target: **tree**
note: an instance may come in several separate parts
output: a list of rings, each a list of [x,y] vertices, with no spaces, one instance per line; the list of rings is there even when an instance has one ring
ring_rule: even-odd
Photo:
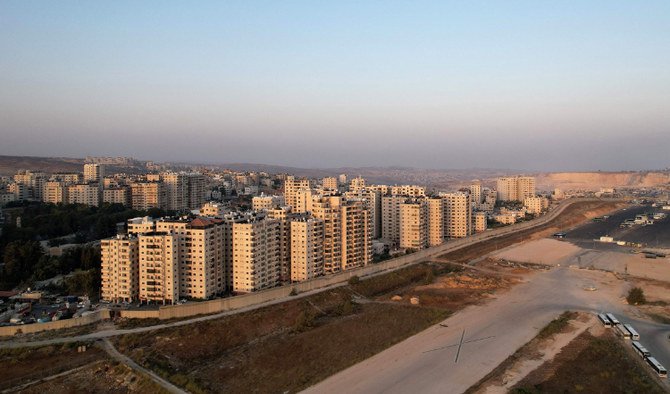
[[[4,251],[3,258],[4,264],[0,281],[5,287],[13,287],[29,278],[33,274],[33,269],[39,262],[43,255],[43,251],[39,242],[33,241],[15,241],[8,244]]]
[[[635,287],[631,289],[630,290],[626,299],[627,299],[628,303],[632,305],[639,305],[644,304],[646,303],[646,299],[644,295],[644,293],[642,289],[638,287]]]

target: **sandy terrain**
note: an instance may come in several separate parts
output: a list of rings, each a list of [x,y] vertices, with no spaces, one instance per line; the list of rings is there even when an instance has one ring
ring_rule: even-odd
[[[634,254],[629,252],[629,248],[622,248],[622,252],[608,251],[599,251],[581,248],[568,242],[545,238],[510,247],[494,254],[493,257],[512,261],[538,263],[556,266],[573,266],[583,268],[590,268],[621,273],[627,273],[632,276],[670,282],[670,258],[646,259],[643,254]]]

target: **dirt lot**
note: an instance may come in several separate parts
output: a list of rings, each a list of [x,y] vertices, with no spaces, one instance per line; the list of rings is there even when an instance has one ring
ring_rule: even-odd
[[[346,287],[324,292],[307,298],[220,319],[146,334],[124,336],[116,340],[116,346],[121,351],[175,383],[193,392],[297,392],[343,369],[367,358],[442,320],[455,311],[480,300],[488,294],[511,285],[513,281],[493,275],[475,272],[463,272],[461,268],[441,263],[425,263],[354,283]],[[412,305],[409,301],[410,296],[419,296],[419,305]],[[394,295],[401,295],[402,301],[390,301]]]
[[[598,216],[608,213],[626,206],[624,203],[619,203],[607,201],[591,202],[574,204],[570,206],[558,217],[550,222],[539,227],[519,232],[506,236],[498,238],[496,240],[478,244],[468,247],[440,256],[440,258],[464,263],[510,245],[524,241],[543,238],[556,232],[575,225]]]
[[[124,365],[106,361],[98,361],[70,374],[30,386],[18,392],[29,394],[41,394],[46,392],[54,394],[67,394],[88,393],[111,394],[136,393],[151,393],[160,394],[167,393],[163,388],[155,384],[149,378],[139,375]]]
[[[35,349],[29,348],[11,350],[7,349],[0,351],[0,385],[0,389],[5,389],[17,386],[24,383],[53,375],[93,362],[103,359],[105,355],[101,350],[90,346],[85,353],[77,353],[77,344],[58,346],[49,346]]]

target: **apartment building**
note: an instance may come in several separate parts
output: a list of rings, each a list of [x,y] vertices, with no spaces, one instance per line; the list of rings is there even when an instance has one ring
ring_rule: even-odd
[[[324,221],[308,216],[304,216],[296,218],[290,222],[290,281],[297,282],[308,280],[320,276],[324,275],[324,257],[323,253],[324,237]]]
[[[400,239],[399,246],[402,248],[408,248],[418,250],[426,248],[428,244],[428,207],[425,199],[410,199],[400,204]]]
[[[424,197],[426,192],[425,187],[413,185],[401,185],[399,186],[398,185],[390,187],[390,194],[398,196],[420,197]]]
[[[82,204],[90,206],[100,206],[100,190],[98,184],[79,184],[71,185],[67,187],[67,202],[70,204]]]
[[[206,202],[200,210],[200,215],[207,217],[222,217],[225,213],[225,207],[223,204],[215,202]]]
[[[366,183],[365,179],[360,176],[355,178],[351,179],[349,187],[349,191],[355,193],[363,191],[366,187]]]
[[[465,193],[447,193],[440,196],[443,200],[444,206],[444,222],[445,238],[461,238],[466,237],[472,234],[472,211],[469,194]]]
[[[164,185],[165,193],[165,206],[167,210],[180,211],[186,210],[188,207],[188,179],[185,173],[161,173],[161,179]]]
[[[341,270],[346,270],[365,266],[372,261],[372,241],[371,218],[367,207],[365,201],[359,200],[345,200],[341,205],[341,221],[342,229],[341,233],[342,239],[341,246]]]
[[[484,212],[476,212],[473,214],[474,232],[478,233],[486,231],[487,227],[487,214]]]
[[[198,209],[205,203],[206,197],[206,188],[207,182],[205,176],[199,173],[188,173],[188,198],[187,209],[192,210]]]
[[[497,192],[498,193],[497,198],[498,201],[524,201],[525,198],[534,197],[536,193],[535,188],[535,177],[514,176],[516,177],[504,177],[498,178],[496,182]]]
[[[258,218],[248,218],[244,221],[233,223],[233,291],[238,292],[251,292],[273,287],[281,283],[280,226],[279,221],[260,217]]]
[[[322,179],[322,188],[325,190],[329,190],[334,191],[338,190],[338,182],[337,178],[333,177],[326,177]]]
[[[339,196],[325,196],[315,198],[312,204],[312,215],[323,222],[324,231],[323,252],[323,256],[324,273],[329,274],[340,272],[342,269],[342,232],[343,228],[341,210],[342,198]]]
[[[165,304],[173,304],[179,300],[179,280],[178,241],[177,236],[172,233],[162,233],[152,232],[139,236],[139,298],[141,302],[148,303],[153,302]]]
[[[473,209],[479,209],[480,204],[483,202],[482,187],[482,183],[478,180],[474,180],[469,187],[471,201]]]
[[[131,205],[133,209],[145,211],[152,208],[166,209],[167,205],[167,200],[165,186],[162,182],[135,182],[130,185],[131,189]]]
[[[256,211],[267,210],[271,209],[276,206],[282,206],[286,205],[284,196],[270,196],[263,195],[259,196],[252,197],[252,209]]]
[[[115,237],[101,240],[101,296],[103,300],[117,303],[122,302],[132,302],[138,299],[139,293],[139,239],[133,235],[119,235]]]
[[[121,204],[125,206],[131,206],[132,202],[131,195],[131,191],[129,187],[125,186],[117,186],[103,189],[103,202],[111,204]]]
[[[400,243],[400,205],[406,201],[408,197],[404,196],[391,195],[389,196],[382,196],[382,229],[381,234],[382,238],[390,243],[394,247],[398,247]]]
[[[103,180],[105,176],[105,166],[102,164],[84,164],[83,170],[84,174],[83,179],[85,183],[98,183],[101,185],[103,184]]]
[[[48,203],[57,204],[65,204],[69,202],[68,195],[68,188],[64,182],[60,181],[50,181],[45,183],[43,195],[43,201]]]
[[[444,201],[440,198],[435,198],[431,197],[426,199],[427,211],[428,244],[430,247],[439,245],[444,242]]]
[[[372,236],[374,240],[382,237],[382,195],[380,191],[376,189],[370,189],[366,188],[355,191],[348,191],[343,194],[346,199],[357,199],[365,201],[370,217]]]
[[[303,178],[297,179],[293,176],[287,176],[284,182],[284,191],[285,203],[293,208],[293,212],[299,213],[301,212],[305,212],[305,207],[306,205],[304,196],[303,196],[299,205],[298,201],[299,197],[298,194],[299,191],[303,191],[310,190],[310,183],[308,179]]]
[[[525,208],[527,212],[534,215],[538,215],[547,210],[549,206],[549,201],[546,197],[541,197],[535,196],[537,197],[529,197],[525,198],[523,203]]]
[[[25,187],[17,187],[17,190],[21,190],[21,194],[15,192],[16,200],[26,200],[43,201],[43,189],[45,184],[48,180],[48,178],[44,172],[34,172],[25,170],[21,170],[13,177],[15,184],[23,185]]]

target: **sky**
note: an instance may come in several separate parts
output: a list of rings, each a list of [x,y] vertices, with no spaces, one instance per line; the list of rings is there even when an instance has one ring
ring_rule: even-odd
[[[248,162],[318,168],[349,166],[406,166],[442,169],[499,168],[541,171],[662,169],[670,166],[670,1],[627,1],[347,1],[51,1],[3,0],[0,4],[0,155],[84,157],[88,155],[129,156],[145,160],[219,163]]]

